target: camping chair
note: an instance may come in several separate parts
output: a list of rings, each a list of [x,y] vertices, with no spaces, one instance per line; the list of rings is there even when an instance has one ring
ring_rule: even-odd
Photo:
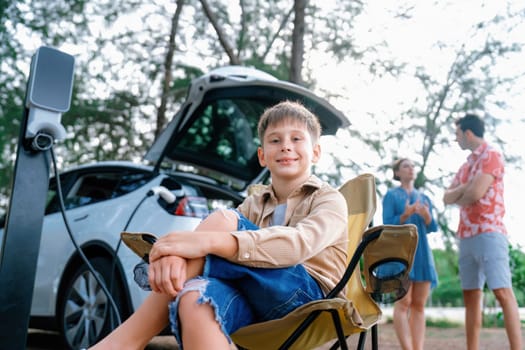
[[[410,236],[411,251],[405,256],[396,256],[392,260],[388,259],[391,252],[382,250],[382,254],[370,254],[368,271],[374,272],[382,261],[402,261],[409,271],[412,264],[415,249],[414,238],[417,245],[417,232],[414,225],[392,226],[378,226],[365,232],[371,221],[375,212],[376,205],[375,178],[369,174],[363,174],[345,183],[340,189],[347,201],[348,207],[349,262],[343,277],[324,299],[314,301],[301,306],[282,318],[254,324],[241,328],[231,335],[233,341],[241,349],[259,349],[263,350],[280,349],[313,349],[333,339],[338,339],[331,349],[347,349],[346,337],[355,333],[361,333],[358,348],[363,349],[367,330],[373,327],[373,347],[377,350],[377,324],[381,316],[381,310],[371,294],[365,290],[361,277],[359,262],[368,245],[372,242],[382,242],[376,246],[383,247],[385,242],[391,244],[390,250],[398,252],[398,244],[392,239],[380,240],[385,233],[393,232],[398,236]],[[377,296],[382,292],[389,292],[388,287],[398,287],[398,284],[383,284],[390,279],[375,273],[371,288]],[[397,278],[404,278],[409,272],[405,271],[398,274]],[[339,294],[346,288],[345,298]],[[408,244],[404,239],[402,244]]]

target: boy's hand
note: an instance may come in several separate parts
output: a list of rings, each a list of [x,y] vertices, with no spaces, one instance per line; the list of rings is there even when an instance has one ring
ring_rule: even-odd
[[[150,263],[148,273],[148,278],[151,288],[154,292],[166,294],[175,297],[182,288],[187,278],[187,263],[186,259],[176,256],[167,256],[156,260],[156,261]]]
[[[206,256],[209,252],[209,243],[206,235],[200,232],[186,231],[176,231],[163,236],[158,239],[153,246],[150,252],[149,258],[151,263],[165,256],[178,256],[189,259],[194,258],[198,258]]]

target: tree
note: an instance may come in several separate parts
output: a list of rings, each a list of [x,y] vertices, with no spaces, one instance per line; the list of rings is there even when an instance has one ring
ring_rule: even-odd
[[[437,42],[433,53],[442,55],[441,60],[448,62],[448,68],[441,69],[423,60],[416,66],[395,58],[390,60],[389,51],[379,46],[375,48],[383,58],[380,64],[364,54],[363,62],[371,62],[368,67],[383,81],[407,79],[414,86],[412,95],[404,95],[399,90],[391,93],[399,98],[399,107],[373,113],[373,105],[368,114],[354,115],[361,123],[356,129],[347,131],[343,139],[351,140],[351,145],[346,146],[349,156],[357,149],[371,155],[360,164],[352,163],[352,156],[338,159],[343,164],[350,164],[356,173],[371,168],[377,171],[379,194],[386,192],[385,188],[393,185],[390,175],[390,163],[398,156],[408,156],[415,160],[421,169],[416,180],[416,187],[422,187],[435,197],[439,211],[438,216],[440,227],[445,236],[447,245],[454,247],[453,235],[455,228],[450,227],[451,217],[441,204],[442,190],[448,186],[455,169],[448,169],[442,166],[450,145],[454,142],[454,120],[466,112],[476,112],[481,114],[487,122],[487,135],[498,134],[493,131],[504,123],[519,122],[512,118],[499,116],[492,111],[502,111],[506,106],[505,100],[513,89],[523,89],[525,70],[521,67],[505,72],[500,68],[510,59],[516,59],[522,54],[523,42],[515,40],[523,19],[523,9],[499,13],[471,25],[468,37],[462,42]],[[412,2],[410,6],[401,6],[400,15],[404,22],[415,13],[419,4]],[[519,165],[520,155],[504,152],[508,166]],[[494,138],[501,148],[505,149],[504,139]],[[371,130],[361,127],[363,119],[367,120]],[[361,140],[365,144],[360,146],[356,139]],[[343,174],[345,170],[343,165],[339,165]]]
[[[356,126],[344,131],[333,140],[339,142],[337,154],[333,151],[330,166],[319,170],[321,176],[335,185],[365,169],[374,169],[379,179],[378,194],[391,185],[386,175],[389,161],[406,149],[417,156],[422,170],[416,184],[437,195],[451,175],[435,168],[435,159],[451,141],[451,120],[464,110],[484,110],[491,105],[505,107],[503,101],[495,101],[496,92],[514,87],[524,74],[520,71],[512,77],[502,77],[494,69],[498,62],[521,51],[522,44],[495,33],[509,31],[523,21],[523,10],[500,15],[476,24],[471,30],[471,38],[461,46],[454,46],[445,42],[435,43],[444,52],[456,52],[446,73],[436,73],[431,65],[414,66],[390,55],[388,42],[363,43],[354,27],[364,9],[377,3],[337,1],[322,5],[304,0],[277,1],[241,0],[236,4],[224,0],[132,1],[63,1],[31,3],[31,9],[21,0],[0,8],[0,35],[3,43],[0,47],[0,132],[0,147],[4,156],[0,162],[0,195],[5,201],[22,108],[25,78],[21,62],[26,64],[39,43],[67,47],[76,57],[77,70],[72,109],[62,117],[70,136],[65,141],[65,150],[58,152],[63,166],[106,159],[139,159],[184,98],[187,86],[194,77],[215,66],[237,63],[254,66],[280,78],[302,83],[335,103],[350,101],[354,93],[319,87],[314,58],[321,53],[334,64],[353,62],[353,67],[366,67],[371,81],[413,77],[422,93],[410,97],[400,115],[391,114],[386,129],[383,114],[371,111],[363,114],[348,113]],[[419,4],[411,0],[396,5],[391,17],[403,22],[409,21]],[[443,209],[438,217],[442,228],[450,236],[449,217]],[[376,127],[370,131],[361,127],[361,120],[373,121]],[[27,46],[20,37],[38,38],[32,46]],[[356,149],[371,156],[362,161],[356,158]],[[490,128],[503,121],[490,118]],[[512,154],[507,162],[514,163],[520,158]],[[378,23],[370,23],[372,29]]]

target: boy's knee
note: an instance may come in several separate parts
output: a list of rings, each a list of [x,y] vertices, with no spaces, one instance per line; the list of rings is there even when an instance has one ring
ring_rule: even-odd
[[[184,317],[185,315],[190,314],[195,311],[194,310],[197,305],[198,305],[198,301],[200,297],[200,292],[198,291],[189,291],[180,296],[180,298],[178,308],[178,312],[180,316],[180,317]]]
[[[232,230],[232,231],[237,229],[238,221],[238,217],[236,212],[232,210],[226,209],[218,209],[211,213],[206,219],[207,223],[215,226],[220,229],[221,228],[225,230]]]

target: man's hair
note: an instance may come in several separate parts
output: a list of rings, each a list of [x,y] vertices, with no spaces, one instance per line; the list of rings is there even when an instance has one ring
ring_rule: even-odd
[[[314,144],[318,142],[321,134],[321,126],[317,117],[299,102],[287,101],[283,101],[265,110],[260,119],[258,125],[258,135],[262,145],[263,141],[264,135],[269,126],[277,124],[285,120],[289,120],[296,121],[305,125],[311,137]]]
[[[484,121],[478,116],[474,114],[466,114],[465,116],[456,120],[455,124],[464,132],[470,129],[475,136],[483,138],[485,126],[484,128]]]
[[[406,160],[410,160],[407,158],[400,158],[396,160],[395,160],[392,165],[393,175],[393,179],[397,181],[401,180],[400,179],[398,175],[396,175],[396,172],[399,171],[400,167],[402,162]]]

